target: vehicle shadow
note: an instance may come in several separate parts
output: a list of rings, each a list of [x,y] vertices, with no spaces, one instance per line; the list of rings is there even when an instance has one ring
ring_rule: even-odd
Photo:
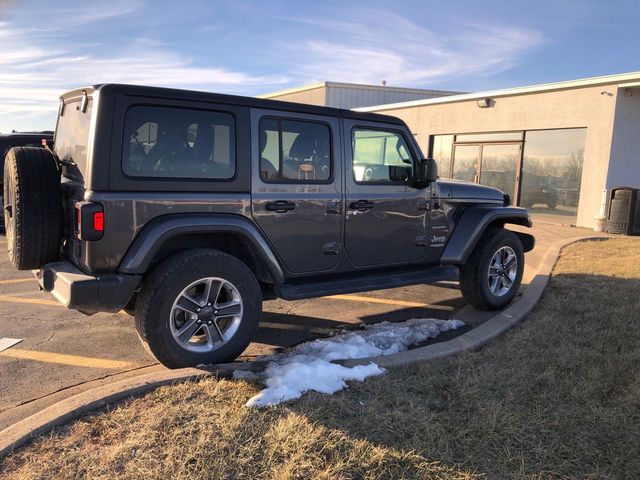
[[[324,338],[343,331],[360,329],[363,324],[375,324],[383,322],[402,322],[415,318],[426,318],[447,319],[451,317],[453,310],[440,308],[416,307],[407,307],[392,310],[377,314],[362,315],[350,321],[342,321],[302,315],[282,313],[264,312],[258,331],[252,342],[272,346],[277,350],[292,347],[300,343],[320,338]],[[448,333],[447,338],[449,339],[468,330],[464,328]],[[463,300],[454,304],[460,307],[465,305]]]

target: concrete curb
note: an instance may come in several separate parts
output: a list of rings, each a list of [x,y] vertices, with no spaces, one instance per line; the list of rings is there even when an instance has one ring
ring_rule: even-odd
[[[222,378],[231,376],[234,370],[258,371],[264,366],[264,362],[239,362],[198,368],[189,368],[151,373],[109,384],[86,391],[59,402],[11,426],[0,432],[0,458],[10,454],[30,440],[58,426],[64,425],[93,411],[123,400],[146,393],[161,386],[178,383],[213,375]],[[584,236],[555,243],[547,253],[534,278],[516,302],[481,325],[451,340],[383,357],[374,357],[338,362],[346,366],[351,366],[374,363],[384,368],[403,365],[420,361],[430,361],[465,351],[480,348],[497,336],[518,323],[530,312],[540,299],[549,281],[551,272],[563,247],[572,243],[600,237],[601,236]]]
[[[58,426],[66,424],[105,406],[143,394],[162,386],[198,379],[210,375],[215,375],[221,378],[231,376],[234,370],[246,370],[250,366],[246,363],[224,364],[203,368],[188,368],[151,373],[105,385],[80,393],[54,404],[27,418],[16,423],[0,432],[0,459],[9,454],[32,439]]]

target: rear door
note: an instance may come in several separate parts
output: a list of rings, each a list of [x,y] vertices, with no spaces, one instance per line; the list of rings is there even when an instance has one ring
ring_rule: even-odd
[[[331,270],[337,266],[340,258],[340,242],[342,231],[343,202],[342,198],[342,158],[339,146],[339,120],[333,117],[282,112],[256,109],[252,111],[252,215],[289,271],[295,273],[300,273]]]
[[[347,165],[345,178],[346,198],[345,247],[350,259],[356,266],[374,266],[404,264],[423,260],[427,253],[427,236],[428,218],[426,210],[431,189],[416,189],[409,186],[419,155],[407,137],[406,132],[397,125],[388,125],[344,119],[344,137]]]

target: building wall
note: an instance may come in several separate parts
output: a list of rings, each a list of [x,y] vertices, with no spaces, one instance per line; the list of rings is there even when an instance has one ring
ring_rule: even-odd
[[[324,86],[320,86],[312,89],[303,90],[296,92],[288,93],[276,96],[271,96],[267,98],[275,100],[286,101],[298,103],[302,103],[322,106],[326,106],[326,89]]]
[[[310,88],[289,92],[270,94],[263,96],[271,99],[348,109],[362,107],[434,98],[456,94],[460,92],[389,87],[374,85],[344,84],[331,82],[326,82],[323,87],[322,83],[315,88]]]
[[[429,136],[436,134],[451,134],[587,127],[580,200],[578,208],[577,225],[591,228],[595,226],[594,216],[599,214],[603,187],[607,184],[614,118],[619,94],[616,84],[510,96],[495,98],[490,108],[479,108],[475,100],[447,103],[432,104],[395,109],[379,109],[380,113],[396,116],[403,119],[412,130],[425,154],[427,153]],[[629,126],[620,128],[619,136],[623,137],[631,134],[626,131]],[[629,115],[640,115],[637,111],[631,112],[626,103],[623,109]],[[637,130],[640,123],[636,122],[636,137],[640,137]]]
[[[616,104],[616,113],[613,131],[613,136],[611,152],[611,162],[607,180],[607,188],[619,186],[628,186],[640,188],[640,88],[621,88],[618,92]]]
[[[433,98],[449,95],[456,92],[449,92],[422,90],[397,89],[379,86],[342,86],[329,84],[327,88],[326,101],[326,106],[349,109],[377,105]]]

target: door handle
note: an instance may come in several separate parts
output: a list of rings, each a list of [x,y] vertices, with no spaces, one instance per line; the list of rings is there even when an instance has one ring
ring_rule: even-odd
[[[358,200],[360,201],[351,202],[349,206],[351,210],[356,210],[362,212],[366,211],[366,210],[374,208],[374,204],[372,202],[365,200]]]
[[[270,202],[265,205],[266,210],[275,212],[280,213],[284,213],[288,211],[294,210],[296,208],[296,204],[294,203],[282,200],[278,200],[280,201]]]

